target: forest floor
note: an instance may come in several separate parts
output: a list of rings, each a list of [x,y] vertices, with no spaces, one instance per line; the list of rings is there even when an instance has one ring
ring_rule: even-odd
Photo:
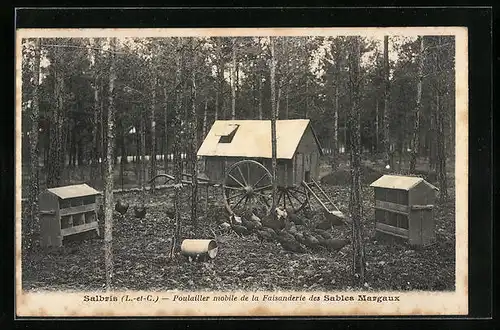
[[[189,191],[187,187],[182,195],[183,238],[214,238],[213,230],[217,235],[218,253],[215,259],[207,262],[190,262],[180,255],[172,262],[167,257],[170,241],[174,228],[173,220],[165,216],[165,209],[172,209],[173,195],[172,190],[158,190],[154,193],[146,193],[147,216],[142,221],[133,217],[131,208],[123,218],[115,212],[113,234],[114,276],[113,281],[115,290],[268,290],[332,291],[352,289],[354,285],[351,273],[352,249],[350,244],[337,253],[322,251],[309,251],[303,254],[296,254],[285,251],[276,243],[260,243],[255,236],[241,238],[219,231],[218,223],[227,219],[226,211],[223,207],[220,188],[209,188],[207,209],[205,190],[200,188],[199,214],[204,216],[200,220],[200,227],[196,235],[189,224],[190,212]],[[435,218],[436,226],[436,244],[425,248],[415,249],[402,240],[374,235],[373,189],[368,185],[381,174],[377,166],[364,168],[363,192],[363,225],[367,266],[365,290],[455,290],[455,203],[454,186],[450,187],[450,199],[436,206]],[[102,238],[92,238],[84,234],[65,241],[64,248],[45,250],[36,245],[32,250],[22,252],[22,282],[24,290],[103,290],[105,285],[104,242]],[[348,182],[332,182],[325,176],[321,186],[332,198],[343,213],[348,214],[349,190]],[[138,191],[114,195],[132,205],[137,204],[140,197]],[[348,238],[352,234],[349,225],[333,228],[332,233],[337,238]],[[308,217],[318,222],[322,215],[320,208],[313,203]],[[339,166],[338,173],[346,171],[346,167]],[[345,177],[334,172],[331,176]],[[99,229],[104,232],[102,222]]]

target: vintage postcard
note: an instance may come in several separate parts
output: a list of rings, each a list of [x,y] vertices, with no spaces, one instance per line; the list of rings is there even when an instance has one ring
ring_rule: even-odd
[[[155,316],[238,316],[467,315],[468,309],[468,46],[466,27],[371,28],[122,29],[17,29],[16,34],[16,186],[19,197],[16,204],[16,317]]]

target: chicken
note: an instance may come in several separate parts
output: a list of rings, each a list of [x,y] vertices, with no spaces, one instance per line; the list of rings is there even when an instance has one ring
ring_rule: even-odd
[[[119,199],[115,205],[115,210],[123,216],[125,215],[129,207],[129,205],[128,203],[124,203],[120,200]]]
[[[282,237],[288,240],[295,240],[295,236],[292,234],[284,230],[282,231],[280,231],[278,235],[281,237]]]
[[[343,240],[339,239],[335,239],[329,238],[331,239],[321,239],[319,240],[320,244],[328,249],[328,250],[333,251],[338,251],[342,249],[346,245],[350,244],[350,240],[345,239]]]
[[[305,248],[297,241],[293,238],[292,240],[290,237],[278,235],[277,238],[280,244],[285,250],[298,253],[302,253],[306,252]]]
[[[345,220],[345,216],[342,212],[338,211],[334,211],[330,212],[331,211],[324,210],[324,217],[329,221],[332,226],[341,226],[345,225],[344,218]]]
[[[241,217],[236,215],[234,213],[230,215],[230,223],[242,224],[242,219]]]
[[[249,234],[250,232],[246,227],[241,225],[236,224],[232,224],[230,225],[232,229],[232,230],[238,234],[240,236],[244,236]]]
[[[241,217],[235,216],[233,213],[230,217],[230,226],[233,231],[240,236],[248,235],[250,232],[246,227],[242,225]]]
[[[262,225],[261,220],[257,215],[254,215],[256,214],[252,212],[250,216],[250,220],[256,222],[261,223]]]
[[[165,211],[167,217],[171,219],[174,219],[175,217],[175,210],[169,209],[167,209],[166,212]]]
[[[299,242],[303,244],[304,238],[304,237],[302,232],[298,232],[294,234],[295,239]]]
[[[285,224],[284,221],[277,216],[276,217],[272,214],[270,214],[262,218],[262,226],[273,229],[277,232],[285,228]]]
[[[225,222],[224,222],[219,225],[222,229],[223,229],[228,231],[231,227],[229,223]]]
[[[142,204],[139,206],[135,205],[134,208],[134,216],[135,218],[144,219],[146,214],[146,206],[143,204]]]
[[[329,219],[324,219],[324,220],[320,222],[320,223],[316,225],[316,229],[327,230],[333,229],[332,228],[332,224]]]
[[[264,241],[272,242],[277,236],[274,230],[273,230],[269,228],[260,228],[262,229],[257,229],[255,232],[261,243]]]
[[[303,244],[312,249],[317,249],[320,245],[320,243],[318,239],[311,234],[307,232],[305,232],[303,233],[304,239]]]
[[[301,217],[294,213],[291,209],[287,209],[287,218],[295,224],[298,225],[305,225],[305,223],[304,218]]]
[[[260,222],[256,222],[248,220],[244,217],[241,218],[242,222],[242,225],[246,227],[249,231],[253,231],[254,230],[262,227],[261,223]]]
[[[331,234],[324,230],[320,229],[315,229],[314,232],[315,233],[319,235],[324,239],[330,239],[332,238]]]

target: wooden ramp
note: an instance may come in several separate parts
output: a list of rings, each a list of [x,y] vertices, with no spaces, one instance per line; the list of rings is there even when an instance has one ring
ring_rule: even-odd
[[[314,197],[315,200],[321,205],[324,210],[326,214],[330,215],[333,219],[339,220],[345,223],[350,223],[350,221],[338,208],[331,199],[325,192],[318,183],[318,182],[313,179],[310,183],[303,181],[302,184],[308,192],[310,196]]]

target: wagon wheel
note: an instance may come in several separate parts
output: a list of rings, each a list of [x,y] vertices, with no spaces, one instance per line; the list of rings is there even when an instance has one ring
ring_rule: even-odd
[[[296,213],[303,209],[308,204],[309,200],[307,193],[304,187],[300,186],[301,187],[278,187],[278,194],[277,205],[281,206],[285,209],[291,209],[295,213]]]
[[[272,188],[272,174],[261,164],[252,160],[243,160],[234,164],[227,170],[223,186],[224,201],[226,208],[230,214],[240,211],[240,212],[250,207],[262,205],[269,207],[271,204],[272,197],[269,193]]]

